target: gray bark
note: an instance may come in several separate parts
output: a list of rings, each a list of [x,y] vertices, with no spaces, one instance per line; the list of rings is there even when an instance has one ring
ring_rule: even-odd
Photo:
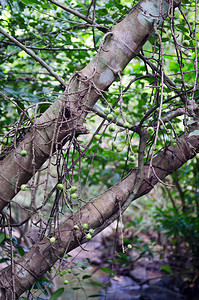
[[[34,129],[27,133],[23,140],[12,153],[1,162],[0,179],[1,190],[0,195],[0,211],[10,202],[20,189],[21,184],[27,183],[32,176],[55,150],[57,146],[61,146],[69,139],[71,134],[82,134],[87,131],[82,125],[87,113],[88,107],[92,107],[103,93],[122,71],[132,58],[138,54],[142,46],[147,40],[154,29],[154,21],[159,25],[168,14],[169,6],[169,1],[144,0],[139,2],[126,18],[112,29],[110,33],[106,34],[100,50],[86,68],[72,76],[67,88],[62,97],[55,102],[42,116],[35,121]],[[13,280],[12,267],[5,268],[0,275],[0,299],[16,299],[25,291],[30,288],[37,279],[48,271],[53,264],[66,253],[78,246],[84,239],[83,231],[73,232],[74,221],[80,225],[86,223],[97,232],[106,226],[106,221],[112,218],[118,209],[118,200],[122,208],[134,190],[137,172],[133,170],[127,177],[100,196],[95,201],[85,205],[72,221],[71,217],[53,233],[57,241],[52,245],[47,238],[35,244],[24,257],[15,261],[14,266],[14,282]],[[177,147],[170,147],[154,158],[153,165],[155,172],[148,177],[149,166],[146,164],[143,169],[143,179],[141,187],[136,194],[136,198],[150,191],[157,182],[176,170],[184,163],[195,155],[194,149],[199,150],[199,139],[197,135],[190,136],[186,135],[182,136]],[[29,153],[24,158],[19,154],[23,148]],[[180,3],[176,0],[175,4]]]
[[[20,259],[15,261],[15,283],[16,299],[25,291],[31,287],[35,281],[49,270],[56,261],[66,253],[75,248],[81,243],[85,242],[85,233],[81,230],[75,231],[73,228],[74,224],[78,224],[81,229],[83,224],[87,223],[89,228],[97,229],[95,234],[100,231],[101,227],[104,228],[104,223],[113,216],[118,209],[118,202],[123,206],[133,191],[135,181],[137,174],[137,170],[133,170],[127,177],[100,196],[93,202],[87,204],[74,216],[73,221],[71,217],[57,229],[54,233],[57,241],[53,244],[50,243],[49,239],[45,238],[41,241],[35,244],[27,254]],[[177,147],[171,146],[165,149],[158,155],[154,158],[153,163],[154,172],[150,172],[149,178],[148,173],[150,167],[148,163],[145,164],[143,169],[144,177],[141,186],[136,195],[135,199],[147,193],[161,180],[178,169],[186,162],[195,156],[196,152],[199,152],[199,125],[190,129],[190,132],[185,134],[179,139]],[[11,299],[13,288],[12,283],[12,267],[10,266],[2,271],[0,275],[0,299]]]
[[[42,116],[35,121],[34,125],[34,129],[27,133],[24,138],[14,150],[0,164],[0,212],[10,202],[20,189],[21,185],[27,183],[33,175],[43,164],[49,157],[55,149],[56,145],[65,143],[72,133],[81,134],[86,133],[86,129],[82,125],[87,113],[88,107],[92,107],[104,92],[112,83],[122,71],[132,58],[138,54],[141,48],[150,36],[154,29],[154,23],[160,24],[167,15],[170,4],[166,1],[154,1],[142,0],[137,4],[126,18],[112,28],[111,32],[106,34],[102,43],[100,51],[82,71],[77,73],[72,76],[62,97],[55,102]],[[22,149],[26,150],[28,154],[24,158],[20,154]],[[178,4],[179,0],[173,3]]]

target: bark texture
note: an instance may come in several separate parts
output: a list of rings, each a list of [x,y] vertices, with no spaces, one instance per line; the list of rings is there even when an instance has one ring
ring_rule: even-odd
[[[60,146],[68,140],[71,134],[85,134],[86,130],[82,125],[87,113],[87,108],[93,106],[102,94],[106,90],[122,71],[132,58],[138,54],[142,46],[146,42],[153,30],[155,21],[158,26],[167,15],[169,8],[169,1],[141,0],[125,19],[114,27],[111,32],[106,33],[99,52],[86,68],[72,76],[62,98],[58,99],[41,117],[36,120],[33,127],[12,153],[1,162],[0,179],[0,211],[4,208],[12,199],[20,189],[21,184],[27,183],[32,176],[42,165],[58,146]],[[84,231],[74,232],[73,228],[75,221],[81,228],[81,224],[87,223],[89,228],[98,229],[118,210],[118,203],[123,206],[133,191],[134,184],[137,172],[133,170],[126,178],[111,188],[93,202],[88,203],[76,214],[74,220],[70,218],[53,233],[56,238],[55,244],[51,244],[47,238],[35,244],[27,254],[14,262],[14,266],[6,268],[0,273],[0,299],[16,299],[25,291],[30,288],[38,278],[45,274],[54,263],[66,253],[78,246],[84,239]],[[153,159],[153,171],[148,178],[149,164],[144,165],[144,180],[135,198],[149,192],[157,182],[176,170],[195,155],[195,151],[199,151],[199,135],[191,135],[187,133],[180,139],[177,147],[169,147]],[[29,154],[23,157],[19,154],[24,148]]]
[[[39,277],[46,273],[54,263],[66,253],[75,248],[84,241],[84,233],[80,229],[77,233],[73,228],[74,224],[78,224],[81,229],[83,224],[87,223],[89,228],[97,229],[118,210],[118,201],[122,207],[130,195],[133,191],[134,183],[136,179],[136,170],[132,170],[132,172],[124,179],[108,190],[94,201],[87,204],[74,216],[74,221],[70,218],[57,229],[54,234],[56,238],[56,242],[52,245],[47,238],[35,244],[25,256],[15,262],[15,275],[14,279],[15,283],[15,298],[19,297],[23,292],[30,288]],[[153,161],[153,170],[148,178],[148,172],[150,167],[147,162],[144,166],[144,177],[143,182],[136,196],[136,199],[149,192],[154,186],[158,182],[181,167],[187,161],[195,156],[196,152],[199,152],[199,126],[193,128],[179,139],[177,147],[170,146],[155,157]],[[0,299],[11,299],[13,289],[12,272],[12,268],[8,267],[1,272],[0,279]]]
[[[115,26],[103,38],[99,52],[87,66],[80,72],[73,74],[62,97],[55,102],[41,117],[36,120],[31,131],[26,134],[24,138],[14,150],[0,164],[0,211],[7,205],[18,192],[22,184],[25,184],[50,156],[57,146],[60,146],[69,139],[71,134],[83,134],[87,131],[82,125],[89,107],[93,106],[103,93],[112,83],[122,71],[132,58],[136,56],[153,31],[155,22],[159,25],[168,14],[169,6],[169,1],[141,0],[133,9],[127,17]],[[26,150],[28,154],[24,158],[20,154],[22,149]],[[180,3],[177,0],[175,4]]]

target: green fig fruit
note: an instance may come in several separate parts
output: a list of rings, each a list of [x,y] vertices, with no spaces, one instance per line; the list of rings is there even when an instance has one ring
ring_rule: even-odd
[[[154,132],[154,128],[152,127],[148,127],[147,130],[147,131],[151,136]]]
[[[27,152],[24,148],[20,153],[20,155],[24,157],[25,156],[27,155]]]
[[[112,114],[108,114],[107,116],[107,120],[110,121],[112,121],[114,117],[113,116]]]
[[[63,190],[63,184],[57,184],[57,189],[59,190]]]

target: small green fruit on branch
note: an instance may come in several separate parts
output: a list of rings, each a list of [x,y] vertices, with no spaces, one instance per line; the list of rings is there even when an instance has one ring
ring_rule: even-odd
[[[111,132],[115,131],[115,126],[114,125],[110,125],[109,128],[110,133]]]
[[[57,189],[59,190],[63,190],[63,184],[57,184]]]
[[[56,241],[55,237],[51,237],[50,239],[50,243],[55,243],[55,239]]]
[[[25,157],[27,154],[27,152],[24,148],[20,153],[21,156]]]
[[[117,115],[121,114],[120,113],[120,108],[118,106],[118,108],[114,110],[114,113]]]
[[[126,122],[123,124],[124,128],[130,128],[131,125],[127,122]]]
[[[83,224],[83,229],[88,229],[88,224],[86,223]]]
[[[22,184],[21,186],[21,190],[24,191],[26,191],[28,188],[26,184]]]
[[[114,117],[112,114],[108,114],[107,116],[107,120],[110,121],[112,121]]]
[[[67,271],[69,274],[72,273],[72,269],[68,269]]]
[[[95,139],[98,140],[102,139],[101,138],[101,136],[97,134],[96,136],[95,134]]]
[[[86,233],[86,239],[89,240],[93,237],[92,236],[89,232],[87,235]]]
[[[129,249],[132,249],[132,245],[130,244],[128,244],[126,248],[125,250],[124,248],[124,252],[125,252]]]
[[[75,186],[71,186],[71,188],[67,191],[72,194],[77,191],[77,187]]]
[[[66,274],[66,270],[62,270],[59,274],[61,277],[65,275]]]
[[[79,230],[79,226],[78,225],[74,225],[73,229],[74,227],[74,230]]]
[[[71,194],[71,198],[73,199],[77,199],[77,197],[78,197],[76,193],[72,193],[74,194]]]
[[[110,112],[111,112],[109,108],[105,108],[103,112],[105,112],[103,113],[107,115],[110,114]]]
[[[148,127],[147,130],[147,131],[151,136],[154,132],[154,128],[152,127]]]

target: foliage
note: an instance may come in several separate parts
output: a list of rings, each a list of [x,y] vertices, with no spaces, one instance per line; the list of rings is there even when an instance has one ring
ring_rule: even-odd
[[[194,112],[189,112],[188,101],[199,101],[199,92],[197,78],[198,74],[197,47],[198,34],[195,22],[195,3],[191,1],[183,1],[181,7],[177,9],[174,18],[170,15],[161,27],[153,33],[142,49],[140,53],[126,68],[121,77],[116,80],[95,106],[93,111],[88,114],[86,125],[90,133],[82,138],[75,137],[61,149],[57,146],[57,151],[51,156],[50,160],[18,196],[1,218],[2,230],[0,241],[2,247],[0,263],[4,264],[12,256],[10,250],[16,258],[24,255],[35,242],[44,236],[50,236],[53,229],[71,214],[108,188],[122,180],[133,168],[138,168],[140,137],[136,128],[152,128],[145,150],[144,161],[152,162],[154,155],[164,147],[178,142],[177,137],[184,132],[194,116]],[[125,17],[137,1],[124,0],[92,1],[85,0],[61,1],[68,7],[94,20],[96,24],[92,26],[75,15],[48,1],[30,0],[0,1],[3,8],[0,13],[0,20],[4,30],[31,50],[44,61],[67,83],[71,76],[85,67],[100,48],[101,40],[105,32]],[[35,119],[48,109],[64,91],[64,86],[37,61],[5,36],[1,33],[0,38],[1,55],[0,60],[0,133],[1,161],[7,156],[30,129]],[[197,161],[195,160],[172,176],[173,189],[163,189],[163,204],[168,195],[171,201],[167,207],[158,208],[155,217],[159,232],[164,231],[175,252],[185,246],[192,258],[196,259],[199,253],[198,234],[199,230],[198,215],[199,210],[198,193]],[[125,245],[129,243],[143,256],[153,257],[149,246],[138,237],[124,239]],[[111,262],[118,262],[124,265],[129,263],[129,256],[119,250],[119,258],[112,257]],[[43,290],[50,278],[42,277],[33,287]],[[136,228],[135,221],[142,223],[142,218],[128,223],[127,227]],[[170,116],[185,107],[185,114]],[[63,289],[55,292],[50,299],[56,299],[56,295],[60,296]],[[77,186],[76,196],[70,192],[71,186]],[[106,109],[110,110],[111,117],[106,117]],[[90,233],[85,230],[85,235]]]
[[[175,258],[176,256],[179,262],[181,260],[191,262],[194,268],[198,269],[199,241],[199,222],[198,215],[199,217],[198,187],[198,157],[192,161],[192,164],[187,164],[179,171],[172,175],[174,187],[174,189],[164,190],[165,197],[169,197],[171,199],[165,208],[157,208],[157,212],[155,216],[158,226],[157,228],[160,233],[166,234],[167,238],[167,244],[169,240],[171,249],[169,251]]]

